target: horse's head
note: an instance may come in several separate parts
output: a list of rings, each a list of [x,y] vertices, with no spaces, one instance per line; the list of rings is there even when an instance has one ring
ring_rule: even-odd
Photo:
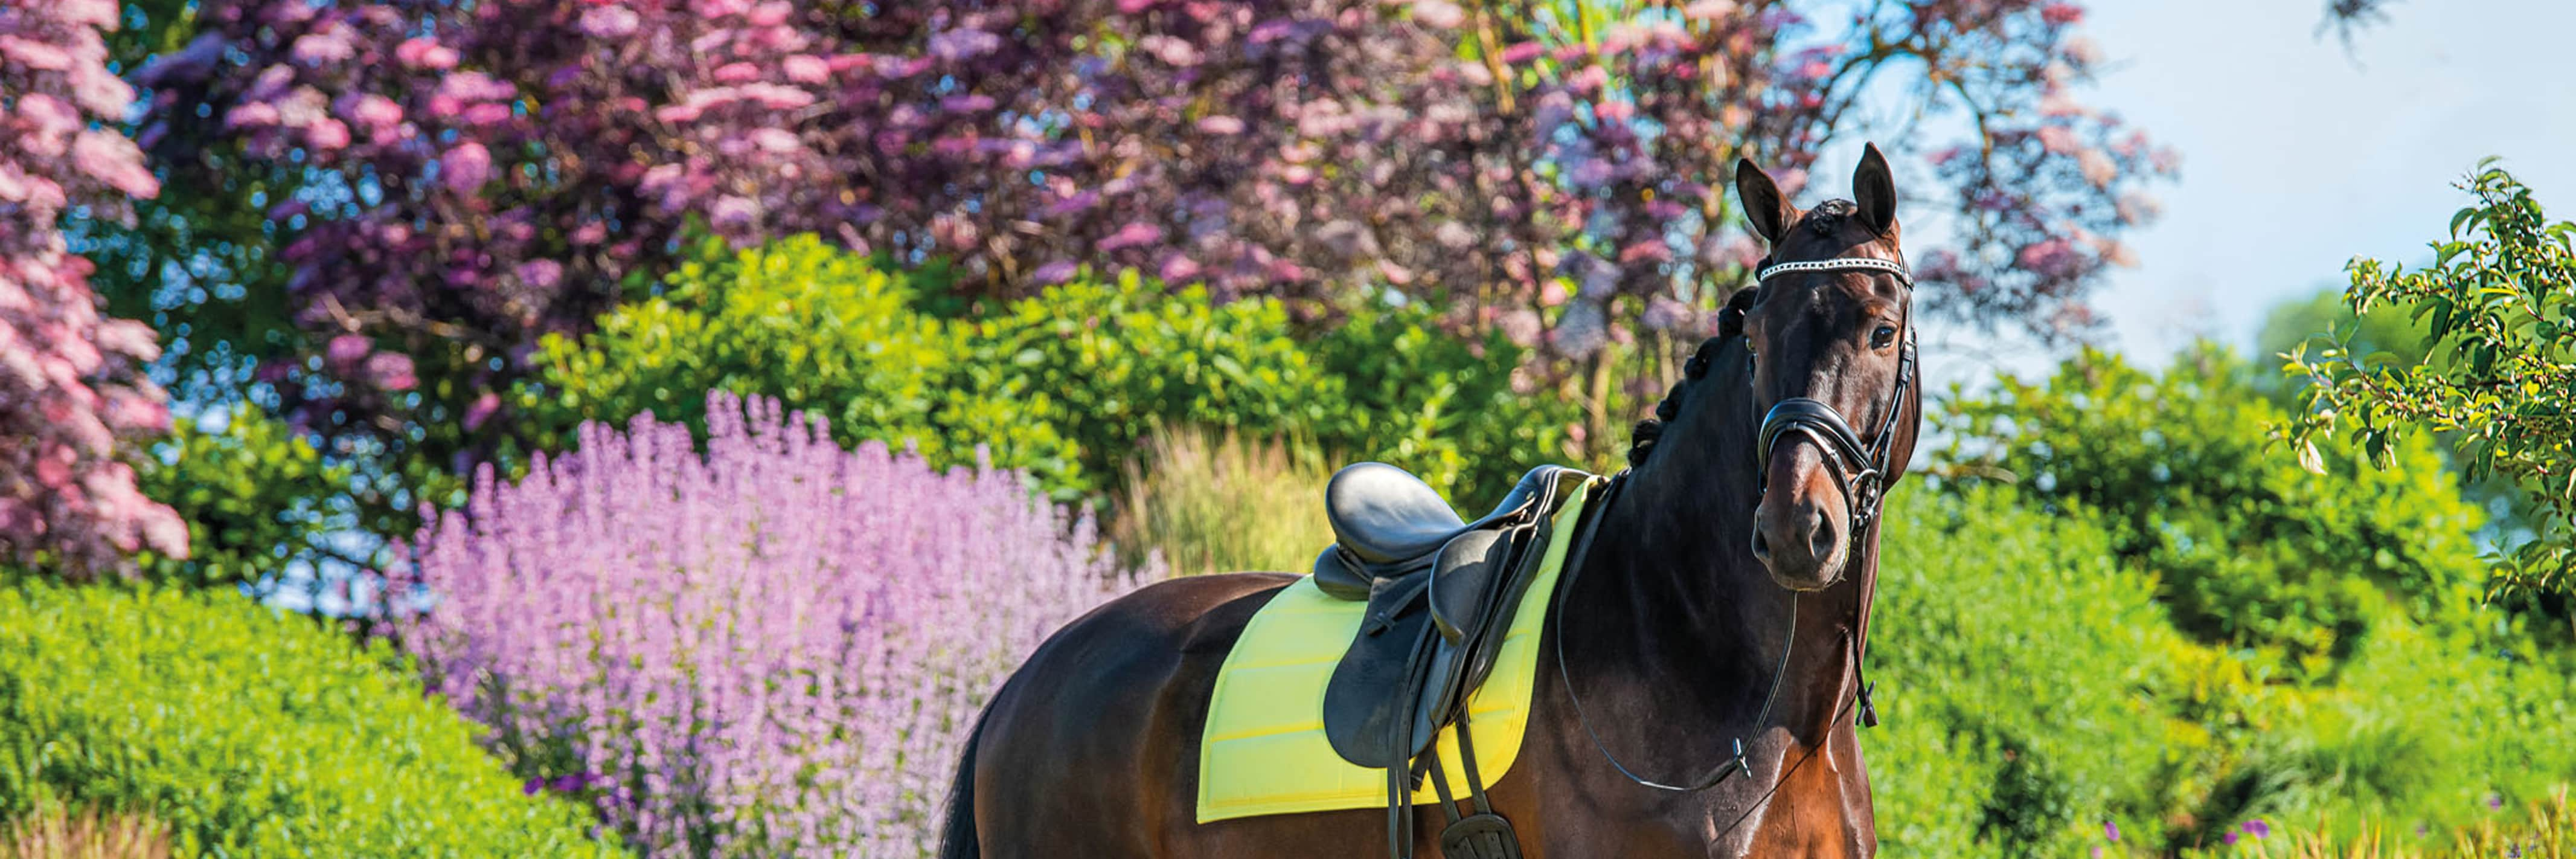
[[[1871,145],[1854,175],[1854,201],[1834,200],[1802,212],[1785,198],[1771,178],[1747,160],[1737,164],[1736,189],[1754,230],[1769,243],[1770,252],[1757,273],[1757,292],[1743,320],[1753,359],[1754,404],[1765,416],[1760,435],[1764,492],[1755,514],[1752,550],[1780,585],[1796,590],[1817,590],[1836,583],[1877,518],[1880,499],[1912,453],[1919,417],[1919,388],[1914,379],[1910,309],[1911,285],[1900,248],[1894,184],[1884,157]]]

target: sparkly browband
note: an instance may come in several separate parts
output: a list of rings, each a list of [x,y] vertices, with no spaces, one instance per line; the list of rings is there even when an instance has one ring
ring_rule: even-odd
[[[1862,257],[1841,257],[1822,260],[1777,263],[1761,267],[1757,273],[1757,282],[1767,280],[1777,274],[1807,271],[1829,271],[1859,269],[1870,269],[1892,274],[1909,288],[1914,284],[1909,270],[1901,263],[1882,259]]]

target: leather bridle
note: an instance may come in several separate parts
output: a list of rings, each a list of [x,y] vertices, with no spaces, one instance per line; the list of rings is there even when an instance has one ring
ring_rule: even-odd
[[[1769,410],[1760,426],[1758,452],[1763,467],[1761,474],[1765,493],[1772,454],[1782,437],[1794,434],[1812,440],[1821,452],[1823,462],[1843,488],[1852,537],[1856,539],[1878,520],[1890,469],[1895,424],[1915,374],[1915,342],[1908,305],[1897,373],[1878,433],[1866,445],[1839,412],[1822,401],[1806,397],[1785,398]],[[1757,284],[1779,274],[1806,271],[1874,271],[1892,275],[1910,291],[1914,282],[1903,263],[1876,258],[1846,257],[1822,260],[1767,264],[1757,269]]]

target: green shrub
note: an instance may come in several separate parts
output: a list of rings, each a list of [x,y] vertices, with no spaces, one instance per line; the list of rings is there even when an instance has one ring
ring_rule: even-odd
[[[2405,468],[2388,454],[2399,439],[2439,433],[2472,478],[2507,477],[2525,492],[2533,538],[2493,558],[2496,589],[2511,593],[2576,597],[2576,221],[2550,221],[2532,191],[2488,158],[2457,186],[2475,198],[2453,216],[2447,238],[2432,243],[2433,263],[2414,270],[2357,257],[2348,264],[2348,304],[2356,314],[2396,310],[2427,323],[2424,346],[2435,359],[2421,364],[2365,350],[2371,345],[2347,333],[2292,351],[2285,369],[2303,385],[2296,422],[2283,421],[2282,432],[2305,452],[2326,445],[2351,448],[2382,468]]]
[[[2249,365],[2223,349],[2205,344],[2178,355],[2167,372],[2153,375],[2116,356],[2088,349],[2039,384],[2004,377],[1991,395],[1952,397],[1938,423],[1954,440],[1945,458],[1969,471],[2011,473],[2031,498],[2054,511],[2089,505],[2115,525],[2113,550],[2157,573],[2176,622],[2201,641],[2260,650],[2271,670],[2300,678],[2322,678],[2344,662],[2384,605],[2426,622],[2460,623],[2476,605],[2481,571],[2470,536],[2483,522],[2481,511],[2464,503],[2437,453],[2421,441],[2394,446],[2394,469],[2365,468],[2352,456],[2323,457],[2313,475],[2265,434],[2285,416],[2253,387]]]
[[[172,506],[190,528],[190,554],[185,560],[145,553],[140,562],[147,576],[160,581],[199,587],[253,582],[296,563],[309,564],[336,556],[334,538],[355,527],[356,515],[343,495],[352,472],[348,466],[328,463],[314,445],[262,411],[244,402],[215,414],[178,418],[170,435],[157,443],[137,463],[137,485],[145,495]]]
[[[2193,732],[2174,707],[2191,647],[2176,634],[2155,599],[2152,577],[2113,560],[2111,533],[2086,517],[2057,517],[2033,510],[2008,489],[1973,489],[1957,495],[1911,490],[1892,496],[1870,653],[1884,727],[1864,733],[1883,842],[1890,856],[2071,856],[2109,818],[2143,829],[2163,806],[2159,773]]]
[[[1341,388],[1327,404],[1331,417],[1308,431],[1326,450],[1343,451],[1405,466],[1448,494],[1453,506],[1472,508],[1500,499],[1531,466],[1552,462],[1614,470],[1619,463],[1569,461],[1568,429],[1581,421],[1580,407],[1575,399],[1514,390],[1513,377],[1526,351],[1495,330],[1478,342],[1443,333],[1433,308],[1412,305],[1364,307],[1309,346],[1327,375],[1341,381]]]
[[[1334,540],[1320,500],[1331,471],[1310,447],[1291,443],[1261,443],[1201,430],[1156,430],[1137,463],[1131,464],[1117,503],[1112,538],[1133,563],[1149,551],[1156,551],[1175,574],[1259,570],[1305,572],[1318,552]]]
[[[382,646],[364,648],[306,618],[283,617],[241,595],[216,591],[77,589],[29,580],[0,591],[0,819],[20,819],[49,803],[150,815],[169,824],[180,856],[615,856],[613,846],[589,840],[587,811],[549,796],[531,797],[476,745],[470,725],[405,677]]]
[[[712,389],[767,396],[832,420],[836,440],[912,445],[937,466],[976,462],[979,448],[997,466],[1025,469],[1059,499],[1107,490],[1155,425],[1206,426],[1266,437],[1296,435],[1347,455],[1385,459],[1419,470],[1435,485],[1469,500],[1500,494],[1526,467],[1559,458],[1572,405],[1511,391],[1511,374],[1523,353],[1499,336],[1473,343],[1439,333],[1434,311],[1418,305],[1363,306],[1346,321],[1301,343],[1282,304],[1266,296],[1219,304],[1197,287],[1172,290],[1129,271],[1107,281],[1084,275],[1027,300],[985,306],[949,292],[939,269],[901,272],[803,236],[687,264],[669,278],[663,294],[614,309],[586,338],[548,338],[534,363],[536,378],[513,393],[527,447],[566,450],[581,420],[621,422],[646,411],[704,432],[703,393]]]

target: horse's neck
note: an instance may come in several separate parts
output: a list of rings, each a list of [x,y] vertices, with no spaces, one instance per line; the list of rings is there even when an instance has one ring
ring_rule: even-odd
[[[1581,692],[1591,728],[1618,759],[1642,777],[1672,783],[1698,778],[1731,756],[1733,742],[1742,740],[1754,775],[1696,795],[1674,810],[1708,817],[1718,829],[1759,801],[1754,796],[1781,779],[1795,761],[1849,728],[1840,709],[1850,700],[1862,582],[1873,581],[1879,552],[1875,529],[1868,533],[1842,583],[1802,595],[1780,587],[1749,549],[1760,481],[1753,451],[1758,422],[1730,391],[1709,390],[1710,397],[1668,431],[1648,465],[1633,472],[1604,517],[1566,607],[1563,648],[1568,682]],[[1713,377],[1743,370],[1722,359]],[[1857,767],[1835,766],[1836,778],[1857,777]],[[1642,802],[1656,792],[1637,787]]]

